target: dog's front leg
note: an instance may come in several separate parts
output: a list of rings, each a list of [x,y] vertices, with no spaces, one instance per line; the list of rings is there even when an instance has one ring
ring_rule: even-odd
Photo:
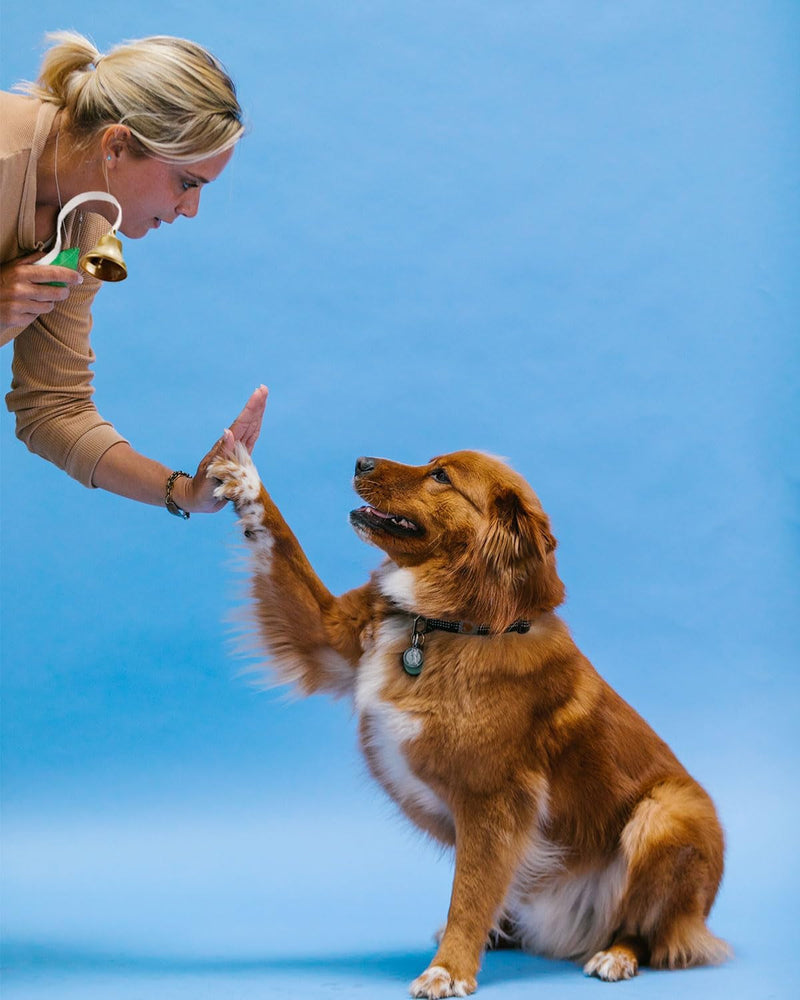
[[[361,653],[360,634],[366,623],[369,601],[364,599],[363,588],[336,598],[328,591],[314,571],[295,536],[261,482],[250,456],[242,445],[238,445],[234,454],[216,460],[209,468],[208,476],[220,480],[214,495],[232,501],[252,557],[254,617],[263,644],[271,654],[273,668],[281,682],[298,684],[306,694],[323,689],[337,694],[352,691],[357,663]]]
[[[456,818],[456,857],[455,872],[447,923],[436,954],[428,968],[410,986],[411,996],[419,998],[463,997],[475,992],[477,975],[483,950],[513,877],[522,844],[522,825],[503,801],[492,799],[470,803]]]

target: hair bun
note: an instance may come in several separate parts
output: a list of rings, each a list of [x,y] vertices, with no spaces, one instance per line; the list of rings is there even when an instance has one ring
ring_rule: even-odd
[[[232,79],[215,57],[196,43],[170,36],[155,36],[117,45],[104,55],[88,38],[74,31],[59,31],[46,36],[51,45],[44,57],[36,84],[21,84],[18,89],[63,108],[70,128],[86,138],[108,126],[124,122],[141,154],[172,162],[189,162],[211,156],[232,147],[245,131]],[[94,73],[103,62],[103,75]]]

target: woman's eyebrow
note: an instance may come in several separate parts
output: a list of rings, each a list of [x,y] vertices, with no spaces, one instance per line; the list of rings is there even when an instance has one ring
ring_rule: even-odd
[[[208,184],[212,181],[198,174],[191,170],[186,170],[185,173],[193,180],[195,180],[201,184]]]

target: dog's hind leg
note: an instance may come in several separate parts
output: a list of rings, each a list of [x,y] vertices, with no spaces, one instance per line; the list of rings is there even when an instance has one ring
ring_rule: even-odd
[[[627,886],[619,909],[618,934],[608,949],[597,953],[585,966],[585,973],[609,980],[630,978],[645,960],[654,966],[676,968],[721,962],[731,954],[728,945],[710,932],[704,923],[714,900],[722,872],[723,843],[722,832],[710,799],[695,783],[672,781],[657,786],[639,803],[622,833],[621,844],[628,866]]]
[[[218,459],[209,467],[208,476],[220,481],[214,495],[233,502],[252,560],[253,619],[261,643],[271,653],[272,667],[280,683],[295,683],[305,694],[322,689],[339,695],[352,691],[357,663],[362,651],[360,637],[369,613],[369,601],[363,598],[368,585],[337,598],[326,589],[312,568],[299,543],[261,482],[250,455],[242,445],[238,445],[233,455]]]

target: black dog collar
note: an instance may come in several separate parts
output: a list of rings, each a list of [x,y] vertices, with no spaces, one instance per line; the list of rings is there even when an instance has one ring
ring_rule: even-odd
[[[426,634],[437,630],[466,635],[474,635],[485,636],[492,634],[488,625],[477,626],[467,621],[452,621],[430,618],[419,615],[415,617],[412,629],[411,644],[402,654],[401,661],[405,672],[412,676],[419,676],[424,664],[423,646]],[[504,633],[516,632],[522,634],[527,633],[532,625],[528,620],[517,620],[504,630]]]

